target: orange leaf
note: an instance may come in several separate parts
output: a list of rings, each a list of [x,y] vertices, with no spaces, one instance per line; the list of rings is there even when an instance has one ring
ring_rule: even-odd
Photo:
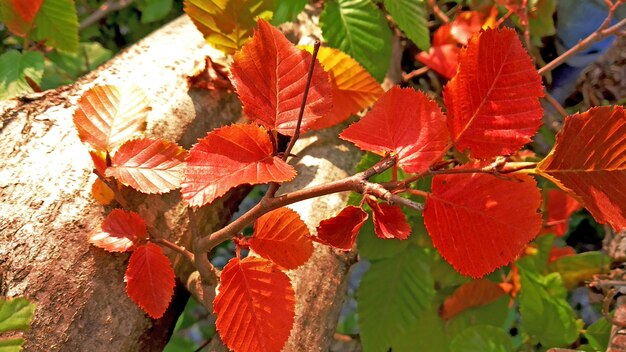
[[[169,260],[158,245],[152,243],[148,243],[137,248],[131,255],[125,275],[126,288],[128,296],[149,315],[154,319],[158,319],[162,317],[168,307],[174,292],[175,280],[175,274],[172,268]]]
[[[91,193],[95,200],[101,205],[105,206],[111,203],[115,197],[115,193],[103,182],[97,177],[92,185],[91,189]]]
[[[94,165],[94,168],[103,175],[104,175],[107,168],[106,157],[106,152],[104,151],[98,151],[90,150],[89,153],[91,158]]]
[[[461,152],[469,148],[473,157],[483,159],[513,153],[529,142],[541,124],[543,112],[538,98],[544,95],[540,77],[537,73],[531,59],[522,46],[515,31],[510,29],[496,30],[489,29],[473,37],[466,48],[460,51],[460,63],[456,76],[445,86],[444,99],[448,114],[448,125],[453,141]]]
[[[283,207],[270,212],[257,219],[254,226],[254,234],[249,242],[250,248],[262,257],[267,259],[287,269],[294,269],[303,264],[309,259],[313,252],[313,246],[308,228],[296,212],[288,208]]]
[[[213,307],[217,316],[216,327],[223,341],[229,348],[238,352],[277,352],[281,351],[288,338],[294,322],[295,310],[295,301],[294,292],[289,277],[281,271],[279,267],[271,262],[261,258],[248,257],[240,261],[238,258],[231,259],[224,268],[220,278],[219,292],[213,303]]]
[[[163,193],[179,187],[183,173],[184,162],[187,152],[175,143],[157,139],[142,138],[128,141],[121,146],[112,158],[112,166],[106,170],[106,177],[114,177],[122,183],[144,193]]]
[[[4,0],[0,2],[0,14],[2,20],[10,31],[19,36],[23,37],[27,37],[32,28],[37,14],[44,0]]]
[[[311,127],[313,129],[322,129],[335,125],[344,121],[352,115],[371,105],[383,95],[384,91],[380,85],[358,62],[348,55],[337,49],[326,47],[320,47],[317,58],[330,77],[330,81],[332,88],[333,105],[332,110],[314,123]],[[313,52],[313,47],[305,47],[308,52]]]
[[[544,229],[545,232],[554,232],[559,238],[567,232],[570,218],[573,213],[581,209],[582,205],[575,199],[570,196],[566,193],[559,190],[549,190],[548,194],[547,211],[546,209],[547,217],[547,229]]]
[[[402,89],[398,87],[393,87],[380,98],[371,111],[357,122],[351,125],[340,134],[340,138],[351,142],[360,148],[381,155],[393,152],[398,154],[398,165],[407,172],[418,173],[426,170],[435,162],[440,160],[446,151],[449,139],[442,112],[436,103],[429,99],[425,95],[410,88]]]
[[[107,217],[98,228],[94,229],[90,235],[88,241],[95,246],[110,252],[123,252],[132,250],[137,244],[147,239],[147,231],[145,222],[137,213],[130,211],[127,212],[120,209],[113,209]]]
[[[432,183],[432,193],[427,197],[424,213],[425,224],[435,246],[444,258],[461,274],[479,278],[513,261],[540,230],[542,222],[541,215],[537,212],[541,203],[541,195],[534,179],[525,175],[516,176],[521,182],[514,180],[510,181],[501,179],[488,174],[452,174],[434,176]]]
[[[111,151],[134,135],[145,130],[147,115],[150,109],[147,104],[147,99],[144,93],[138,88],[125,88],[106,85],[94,87],[84,93],[77,103],[78,107],[74,114],[73,120],[79,134],[81,141],[90,145],[97,150],[104,151]]]
[[[361,227],[369,216],[361,208],[353,206],[347,206],[341,210],[339,214],[334,217],[327,219],[321,221],[317,228],[317,236],[313,239],[320,243],[327,245],[346,251],[351,250]]]
[[[241,50],[236,53],[232,67],[233,83],[242,102],[244,112],[251,120],[264,126],[269,129],[276,129],[279,133],[292,136],[296,126],[312,57],[310,53],[298,49],[286,39],[282,33],[263,20],[259,20],[258,29],[251,40],[246,43]],[[301,131],[306,131],[314,123],[332,109],[331,91],[328,75],[316,61],[301,126]]]
[[[500,285],[491,281],[485,279],[481,279],[466,283],[456,289],[452,295],[446,298],[441,308],[440,313],[441,318],[445,320],[449,320],[466,310],[483,306],[493,302],[506,294]]]
[[[368,197],[367,202],[372,211],[375,233],[378,238],[385,239],[397,239],[404,240],[408,238],[411,232],[411,229],[404,214],[399,206],[393,206],[388,204],[382,203]]]
[[[422,51],[416,55],[416,59],[443,76],[448,79],[451,79],[456,74],[459,61],[459,52],[460,50],[456,44],[443,44],[445,45],[431,46],[428,52]]]
[[[626,168],[626,111],[622,106],[593,108],[586,112],[569,116],[557,137],[554,148],[548,156],[538,164],[536,171],[541,175],[549,179],[562,189],[579,198],[598,223],[608,223],[617,231],[626,228]]]
[[[263,127],[250,124],[235,124],[214,130],[196,144],[190,151],[185,171],[185,177],[181,190],[183,198],[190,206],[202,206],[225,194],[228,190],[242,184],[258,184],[272,182],[284,182],[293,179],[296,174],[295,169],[274,155],[273,145],[267,132]]]

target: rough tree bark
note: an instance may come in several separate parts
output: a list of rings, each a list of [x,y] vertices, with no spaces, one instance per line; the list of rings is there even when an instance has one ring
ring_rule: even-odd
[[[212,128],[235,121],[242,114],[236,96],[222,92],[188,91],[186,77],[202,66],[207,54],[219,62],[221,55],[207,45],[188,19],[182,16],[72,85],[0,104],[0,263],[2,271],[0,293],[5,296],[26,296],[38,304],[32,328],[26,335],[26,351],[145,351],[162,349],[188,296],[184,289],[178,288],[174,302],[164,317],[156,321],[149,318],[126,296],[123,277],[128,258],[127,254],[111,254],[87,245],[86,236],[112,209],[97,205],[88,193],[94,177],[91,162],[84,146],[78,139],[72,123],[73,106],[82,92],[97,84],[136,84],[147,93],[152,107],[147,134],[176,141],[187,148]],[[328,350],[343,298],[346,274],[355,258],[354,253],[343,254],[317,246],[314,256],[304,267],[290,273],[296,287],[297,301],[297,318],[285,351]],[[298,160],[298,181],[284,187],[293,189],[346,176],[351,173],[357,157],[357,151],[337,142],[335,130],[304,138],[299,144],[299,154],[304,156]],[[147,196],[125,189],[129,204],[151,224],[154,233],[185,245],[189,245],[189,221],[178,190],[163,196]],[[312,230],[322,218],[335,214],[345,202],[345,194],[294,205]],[[243,192],[236,192],[201,211],[200,220],[211,231],[223,225],[237,205]],[[190,273],[190,267],[173,253],[166,251],[175,264],[177,274],[183,278]]]

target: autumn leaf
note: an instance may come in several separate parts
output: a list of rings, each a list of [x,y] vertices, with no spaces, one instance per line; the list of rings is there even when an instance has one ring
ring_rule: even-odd
[[[91,193],[93,197],[99,204],[104,206],[110,204],[115,198],[115,194],[100,178],[96,178],[93,183],[91,189]]]
[[[84,93],[77,103],[78,107],[74,114],[73,119],[81,141],[88,144],[97,150],[104,151],[111,151],[136,134],[145,131],[147,115],[150,109],[147,104],[147,96],[137,87],[120,87],[108,85],[94,87]]]
[[[509,29],[495,30],[489,29],[472,37],[467,47],[461,50],[459,67],[456,75],[444,88],[444,99],[448,114],[447,122],[453,142],[460,151],[470,149],[472,157],[482,159],[514,153],[530,140],[542,123],[542,110],[538,98],[544,95],[541,80],[529,56],[524,49],[514,30]]]
[[[317,228],[317,237],[314,237],[313,240],[326,245],[346,251],[351,250],[361,227],[368,218],[368,214],[359,207],[351,206],[347,206],[340,211],[338,215],[321,221]]]
[[[36,16],[44,0],[2,0],[0,3],[0,20],[6,25],[8,29],[16,35],[23,37],[26,37],[32,29]]]
[[[101,151],[89,150],[89,153],[93,163],[95,170],[96,170],[103,175],[105,174],[107,167],[106,157],[106,153],[105,151]]]
[[[294,269],[303,264],[309,259],[313,252],[313,246],[308,228],[296,212],[288,208],[283,207],[270,212],[257,219],[254,225],[254,232],[253,237],[249,240],[250,248],[262,257],[272,261],[274,263],[287,269]]]
[[[137,213],[130,211],[125,211],[121,209],[113,209],[99,227],[93,230],[90,234],[88,240],[91,244],[110,252],[124,252],[132,250],[138,244],[147,239],[147,231],[145,222]]]
[[[548,264],[549,264],[553,262],[562,257],[576,255],[576,253],[575,249],[569,246],[564,246],[566,247],[552,247],[549,253],[548,260]]]
[[[484,21],[484,17],[479,11],[462,11],[456,15],[455,19],[450,23],[450,35],[460,44],[467,45],[470,39],[473,35],[481,30]]]
[[[582,205],[575,199],[566,193],[559,190],[549,190],[548,195],[547,208],[546,212],[547,216],[546,224],[547,228],[543,231],[553,233],[560,238],[567,232],[571,215],[582,208]]]
[[[279,267],[271,262],[261,258],[247,257],[241,261],[237,258],[230,259],[221,274],[219,292],[213,303],[214,311],[217,315],[216,326],[222,340],[229,348],[238,352],[250,352],[254,351],[275,352],[280,352],[287,341],[294,322],[295,310],[295,301],[294,292],[289,277],[281,271]]]
[[[185,175],[181,191],[184,200],[191,206],[197,207],[210,203],[224,194],[230,189],[242,184],[257,184],[273,182],[284,182],[293,179],[296,175],[295,169],[274,155],[273,145],[267,132],[263,127],[251,124],[236,124],[213,130],[196,144],[190,151],[185,170]]]
[[[128,296],[149,315],[154,319],[158,319],[162,317],[168,307],[174,292],[175,280],[175,274],[172,268],[169,260],[158,245],[152,243],[148,243],[137,248],[131,255],[124,279],[126,283],[126,288]]]
[[[351,125],[340,134],[340,138],[351,142],[363,150],[370,151],[380,155],[384,155],[392,152],[398,154],[398,164],[405,172],[418,173],[426,170],[435,162],[440,160],[446,151],[449,139],[443,115],[437,104],[422,93],[409,88],[402,89],[398,87],[393,87],[380,98],[371,111],[357,122]]]
[[[593,108],[586,112],[569,116],[565,121],[563,128],[557,136],[554,148],[547,157],[538,164],[536,172],[552,181],[558,186],[581,200],[583,204],[599,223],[608,223],[617,231],[626,228],[626,193],[622,190],[626,190],[626,154],[623,149],[626,144],[626,110],[620,106],[613,107],[599,107]]]
[[[184,161],[187,155],[186,151],[175,143],[158,139],[141,138],[128,141],[121,146],[112,158],[112,165],[106,171],[106,176],[115,178],[122,183],[144,193],[151,194],[168,192],[173,189],[180,187],[181,180],[183,175]]]
[[[367,202],[372,211],[375,233],[378,238],[385,239],[395,239],[404,240],[408,238],[411,233],[411,228],[407,222],[406,218],[400,207],[383,203],[379,203],[374,199],[368,197]]]
[[[242,102],[244,112],[249,119],[264,126],[269,130],[276,129],[279,133],[291,136],[294,134],[302,101],[312,57],[310,53],[298,49],[286,39],[282,33],[263,20],[259,20],[258,29],[251,40],[239,51],[235,55],[232,67],[233,83]],[[314,123],[332,109],[331,88],[327,74],[319,63],[315,63],[301,126],[301,131],[306,131]]]
[[[232,54],[238,49],[242,47],[252,34],[253,29],[256,27],[256,19],[259,18],[267,19],[271,18],[274,7],[274,0],[184,0],[184,10],[189,16],[197,28],[204,36],[208,43],[217,49],[227,54]]]
[[[535,182],[531,177],[524,175],[516,176],[517,180],[504,180],[488,174],[474,173],[472,174],[451,174],[434,176],[432,183],[432,193],[428,196],[425,204],[424,217],[426,227],[434,245],[445,259],[461,274],[477,278],[484,276],[499,267],[510,263],[521,253],[524,248],[539,232],[542,222],[541,215],[537,212],[541,203],[541,196]],[[472,163],[462,167],[472,167]]]
[[[450,296],[446,298],[441,307],[440,312],[441,319],[449,320],[466,310],[483,306],[493,302],[497,300],[501,297],[506,294],[499,284],[485,279],[479,279],[464,284],[455,290]]]
[[[422,51],[416,55],[416,59],[433,70],[440,74],[447,79],[451,79],[456,74],[459,61],[459,54],[460,50],[456,44],[442,44],[444,45],[433,46],[427,51]]]
[[[384,92],[379,83],[355,60],[348,55],[339,50],[322,46],[319,50],[317,58],[324,69],[329,74],[332,91],[333,106],[331,110],[311,126],[311,129],[322,129],[335,125],[344,121],[352,115],[373,104]],[[311,53],[314,49],[309,46],[305,49]]]

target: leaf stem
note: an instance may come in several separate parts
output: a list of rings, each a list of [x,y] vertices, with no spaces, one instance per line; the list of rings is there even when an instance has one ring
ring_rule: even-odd
[[[153,237],[152,236],[151,241],[158,244],[173,250],[187,259],[192,263],[194,263],[195,259],[194,254],[189,251],[183,247],[176,244],[164,238],[157,238]]]
[[[434,14],[438,17],[439,17],[442,22],[446,23],[446,24],[451,22],[449,18],[439,7],[435,1],[436,0],[429,0],[428,2],[432,9]]]

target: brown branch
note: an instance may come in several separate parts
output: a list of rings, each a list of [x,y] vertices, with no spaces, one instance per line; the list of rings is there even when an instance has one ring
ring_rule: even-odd
[[[567,112],[559,102],[551,95],[546,91],[545,90],[543,99],[553,106],[556,111],[564,118],[568,116]]]
[[[538,70],[539,75],[543,75],[553,70],[574,55],[590,46],[590,45],[603,39],[608,36],[614,35],[618,34],[622,27],[626,27],[626,18],[621,20],[616,24],[608,28],[610,21],[612,14],[617,6],[612,6],[606,19],[601,26],[587,37],[571,48]],[[616,5],[620,5],[619,1]]]
[[[447,23],[451,22],[450,21],[449,17],[442,11],[436,3],[435,0],[429,0],[428,2],[432,9],[434,14],[442,20],[442,22]]]
[[[364,171],[343,179],[325,184],[306,188],[275,197],[265,197],[256,205],[246,213],[223,228],[205,237],[197,238],[195,251],[196,255],[196,265],[200,264],[197,257],[207,257],[203,255],[197,253],[206,253],[219,244],[233,237],[259,217],[275,209],[304,200],[334,193],[349,191],[371,194],[389,202],[401,204],[415,208],[421,208],[416,203],[393,194],[383,187],[367,180],[373,176],[381,173],[395,165],[396,157],[389,156],[384,158],[372,167]]]
[[[414,70],[409,73],[403,73],[402,76],[403,81],[408,81],[413,78],[424,74],[428,72],[431,69],[427,66],[425,66]]]
[[[117,0],[119,1],[108,0],[92,13],[82,21],[80,23],[79,27],[79,31],[83,30],[103,18],[107,16],[109,13],[120,10],[130,5],[135,0]]]
[[[192,263],[196,262],[195,261],[194,254],[189,251],[183,247],[180,246],[164,238],[156,238],[152,237],[151,240],[153,242],[159,244],[163,246],[171,249],[180,254]]]

